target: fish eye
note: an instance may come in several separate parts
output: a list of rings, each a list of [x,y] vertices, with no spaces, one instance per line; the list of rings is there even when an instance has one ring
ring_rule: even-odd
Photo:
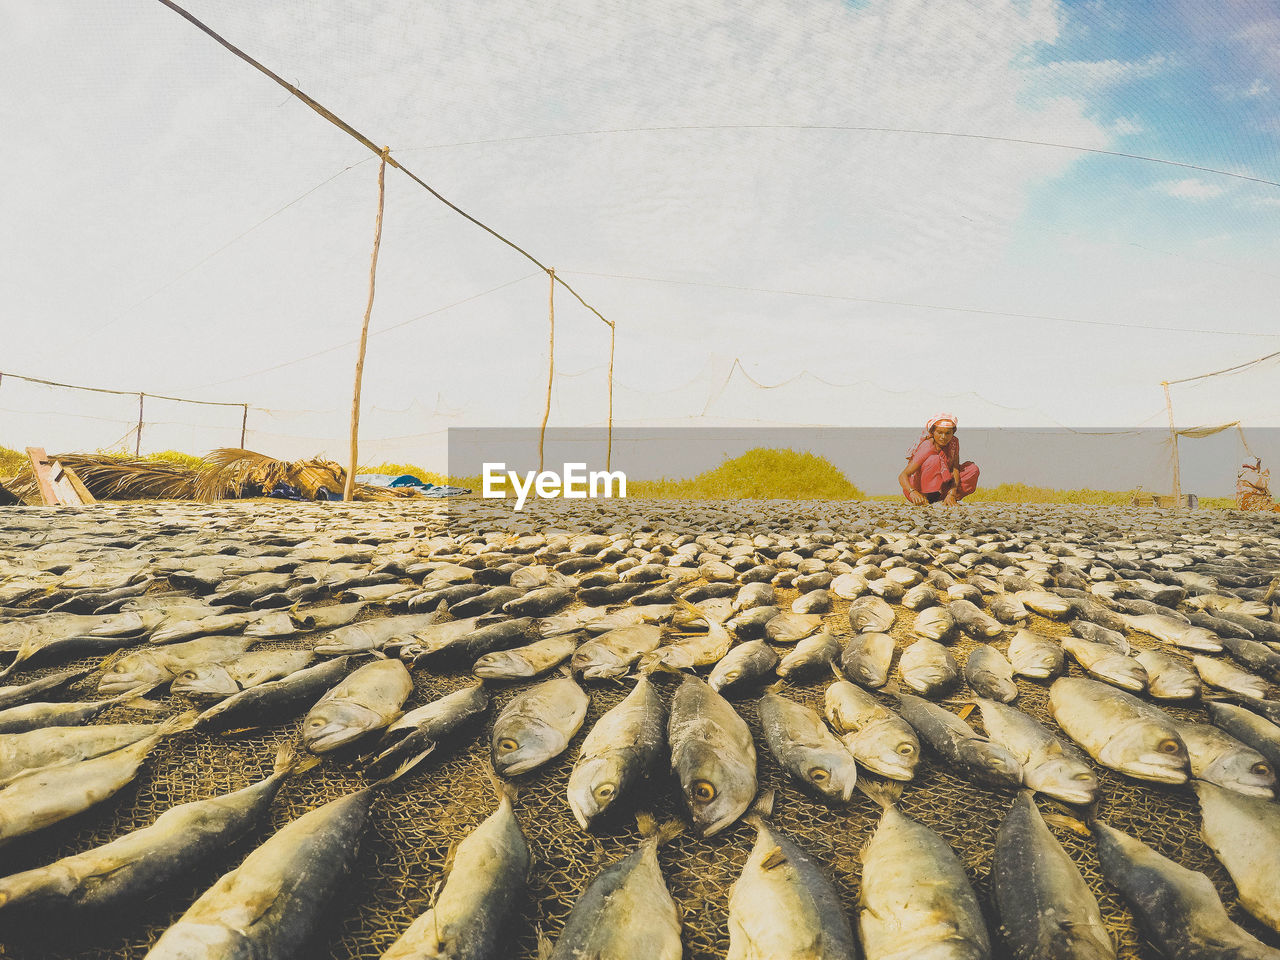
[[[196,670],[187,670],[180,675],[180,679],[189,680],[196,679],[197,675]]]
[[[897,747],[897,751],[900,755],[907,756],[913,755],[915,751],[913,746],[908,743],[902,743]]]
[[[808,772],[809,778],[816,783],[824,783],[828,781],[830,777],[829,771],[823,768],[815,767]]]
[[[1172,739],[1165,739],[1159,743],[1157,748],[1159,752],[1167,754],[1175,754],[1179,752],[1179,745],[1177,741]]]
[[[1268,763],[1262,762],[1258,762],[1251,767],[1251,773],[1260,776],[1266,776],[1271,774],[1271,769]]]
[[[610,800],[617,794],[616,785],[611,783],[605,783],[597,787],[594,792],[594,795],[597,800],[602,802]]]
[[[1088,781],[1093,779],[1092,773],[1085,771],[1081,771],[1074,775],[1072,779],[1079,781]]]
[[[500,752],[512,752],[518,748],[518,743],[513,738],[507,737],[498,741],[497,746]]]
[[[714,785],[705,780],[700,780],[694,782],[691,786],[690,792],[693,799],[704,803],[709,802],[717,796],[717,791]]]
[[[740,675],[739,671],[734,670],[726,672],[725,676],[725,680],[736,680]]]

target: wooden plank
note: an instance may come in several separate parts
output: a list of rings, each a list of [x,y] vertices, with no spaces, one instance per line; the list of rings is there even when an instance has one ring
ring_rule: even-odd
[[[64,465],[62,468],[67,479],[75,490],[82,504],[93,504],[98,501],[91,493],[76,472],[71,468]]]
[[[83,502],[80,498],[78,492],[68,478],[65,470],[60,462],[54,461],[51,467],[49,475],[51,484],[61,504],[71,506],[82,506]]]
[[[26,450],[42,500],[45,505],[59,505],[60,501],[51,482],[50,473],[51,466],[47,454],[43,448],[35,447],[27,447]]]

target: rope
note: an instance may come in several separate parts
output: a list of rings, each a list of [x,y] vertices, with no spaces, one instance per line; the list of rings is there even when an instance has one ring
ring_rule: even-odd
[[[1273,358],[1280,357],[1280,351],[1276,351],[1265,356],[1213,372],[1165,382],[1170,385],[1190,382],[1237,371]]]
[[[64,383],[5,372],[0,375],[32,383],[48,386],[86,391],[113,395],[135,397],[140,395],[154,399],[185,403],[213,406],[242,407],[243,403],[225,402],[217,402],[197,400],[133,391],[98,388]]]
[[[721,283],[577,271],[569,271],[572,275],[732,290],[738,291],[903,307],[1018,319],[1046,321],[1086,325],[1157,331],[1248,337],[1280,337],[1280,333],[1259,333],[1137,324],[1117,321],[1088,320],[1077,318],[1048,315],[1026,314],[987,309],[915,302],[757,287]]]
[[[538,275],[537,272],[532,272],[515,279],[507,281],[485,291],[437,308],[411,318],[371,332],[370,336],[375,337],[420,321],[468,303]],[[323,349],[311,354],[222,381],[202,384],[197,389],[220,386],[268,373],[300,363],[306,362],[356,344],[359,340],[349,340]]]
[[[1223,176],[1261,184],[1280,187],[1280,182],[1186,162],[1077,145],[996,135],[893,127],[821,124],[799,124],[778,123],[764,124],[680,125],[590,130],[465,141],[411,149],[433,149],[572,137],[638,133],[763,130],[783,130],[885,133],[974,140],[1045,147],[1154,163]]]
[[[374,153],[381,156],[383,150],[366,136],[311,97],[235,46],[172,0],[158,0],[242,60],[287,90],[315,112]],[[387,158],[387,163],[403,173],[452,210],[526,258],[544,272],[551,273],[548,267],[523,248],[453,203],[394,158]],[[581,304],[604,323],[613,326],[610,321],[578,294],[571,286],[561,279],[554,279]]]

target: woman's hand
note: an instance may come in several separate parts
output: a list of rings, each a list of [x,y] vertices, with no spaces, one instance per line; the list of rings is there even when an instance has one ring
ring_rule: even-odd
[[[924,495],[918,491],[913,490],[907,494],[909,500],[912,504],[919,505],[925,505],[929,502]]]
[[[944,497],[943,504],[946,506],[954,506],[957,502],[955,491],[954,489]]]

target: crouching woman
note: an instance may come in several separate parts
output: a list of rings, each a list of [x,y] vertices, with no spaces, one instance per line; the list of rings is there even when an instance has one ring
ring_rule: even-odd
[[[908,463],[898,478],[904,497],[913,504],[935,503],[941,500],[946,505],[952,505],[976,490],[979,476],[979,468],[971,461],[960,463],[958,440],[955,435],[957,424],[955,416],[944,414],[930,420],[908,456]]]

